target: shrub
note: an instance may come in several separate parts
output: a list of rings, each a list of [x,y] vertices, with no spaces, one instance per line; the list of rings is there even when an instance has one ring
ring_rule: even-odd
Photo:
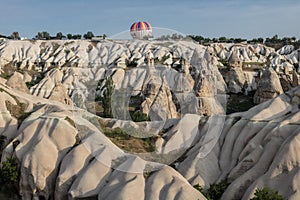
[[[69,33],[68,35],[67,33],[67,38],[70,39],[72,39],[73,35]]]
[[[132,115],[132,117],[131,115],[133,121],[136,122],[149,121],[149,119],[148,115],[139,111],[135,111]]]
[[[109,128],[104,128],[103,131],[105,135],[111,138],[115,138],[119,139],[126,140],[130,139],[130,135],[129,135],[124,131],[120,128],[113,129]]]
[[[17,162],[15,158],[7,158],[7,160],[3,162],[2,161],[2,166],[0,169],[0,195],[1,199],[20,199],[19,194],[18,196],[19,188],[18,190],[19,174],[17,164]]]
[[[126,61],[126,64],[127,68],[133,68],[137,66],[137,62],[136,64],[137,59],[133,59],[132,61]]]
[[[135,153],[139,153],[154,152],[156,149],[155,145],[156,139],[155,137],[143,138],[134,137],[130,135],[120,128],[116,128],[114,129],[106,127],[102,129],[103,133],[115,144],[120,148],[127,152]]]
[[[196,185],[192,186],[200,192],[203,193],[204,192],[202,187],[198,184]]]
[[[62,32],[58,32],[56,35],[56,39],[57,39],[61,40],[63,36]]]
[[[85,34],[84,35],[83,37],[86,39],[90,39],[95,36],[94,35],[91,31],[89,31]]]
[[[250,199],[252,200],[283,200],[283,197],[279,194],[278,193],[278,192],[271,189],[267,187],[266,187],[262,189],[257,189],[254,194],[256,196],[252,198]]]
[[[1,183],[10,184],[14,184],[18,182],[19,173],[18,172],[17,163],[15,158],[7,158],[7,160],[3,162],[2,161],[2,166],[0,172],[0,181]]]
[[[229,184],[224,180],[219,183],[210,185],[210,188],[206,190],[205,190],[198,184],[193,187],[198,190],[200,192],[209,200],[217,200],[221,199],[222,196]]]

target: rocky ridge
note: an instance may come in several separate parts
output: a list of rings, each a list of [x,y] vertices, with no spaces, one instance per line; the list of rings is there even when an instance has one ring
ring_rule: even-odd
[[[55,85],[60,82],[67,89],[69,97],[73,91],[74,84],[80,88],[87,82],[91,80],[98,81],[107,76],[114,75],[114,80],[117,87],[121,88],[122,81],[118,79],[125,76],[126,72],[137,67],[154,66],[159,66],[185,73],[190,85],[194,85],[196,74],[192,73],[196,70],[190,67],[194,53],[197,52],[200,58],[204,57],[205,52],[209,53],[211,58],[209,62],[211,66],[218,67],[227,85],[227,92],[248,94],[250,92],[256,91],[260,75],[265,67],[270,66],[274,69],[278,76],[283,90],[286,91],[299,84],[299,51],[291,46],[287,45],[276,51],[272,48],[259,44],[231,44],[215,43],[208,46],[203,46],[190,41],[116,41],[104,40],[100,42],[91,42],[86,40],[50,41],[44,41],[40,40],[32,41],[8,41],[1,43],[0,50],[0,70],[4,76],[10,76],[15,70],[27,71],[31,80],[26,79],[27,82],[31,82],[33,86],[30,93],[48,98]],[[49,87],[49,91],[39,91],[37,88],[42,86]],[[60,76],[53,80],[49,80],[49,76]],[[130,74],[135,77],[137,72]],[[238,61],[240,64],[233,64]],[[41,78],[39,74],[44,74]]]
[[[226,181],[229,185],[223,194],[221,200],[240,199],[248,200],[253,197],[256,189],[268,186],[277,191],[286,199],[300,199],[298,180],[299,168],[298,148],[300,89],[297,82],[298,78],[297,65],[298,55],[296,50],[288,46],[277,51],[262,45],[250,45],[212,44],[208,47],[189,42],[123,41],[93,43],[86,41],[51,42],[41,41],[23,42],[11,41],[1,44],[0,62],[3,78],[0,78],[0,135],[5,137],[2,154],[1,163],[11,156],[16,158],[20,175],[18,182],[21,199],[81,199],[85,198],[104,199],[132,199],[138,196],[142,199],[207,199],[192,186],[199,184],[205,191],[211,184]],[[111,77],[115,88],[114,98],[118,100],[113,105],[113,118],[102,118],[96,115],[97,111],[88,109],[88,105],[104,93],[105,77]],[[259,104],[246,111],[226,115],[227,93],[245,93],[255,91],[254,100]],[[141,122],[130,121],[128,110],[134,100],[139,102],[139,110],[151,117],[151,121]]]
[[[175,159],[175,169],[163,164],[146,161],[149,156],[129,153],[125,152],[110,141],[103,133],[102,129],[94,125],[93,119],[105,124],[113,128],[126,128],[127,123],[146,126],[150,130],[154,126],[153,122],[144,122],[136,123],[128,121],[112,120],[105,120],[81,110],[58,102],[31,96],[15,90],[1,84],[1,134],[7,137],[1,160],[3,162],[9,156],[15,156],[19,163],[21,172],[20,187],[20,193],[23,199],[30,199],[36,197],[40,197],[60,199],[89,197],[96,196],[100,199],[125,199],[132,198],[137,194],[144,199],[184,199],[188,197],[192,199],[206,199],[191,186],[197,184],[207,188],[211,184],[226,179],[230,184],[221,199],[230,199],[237,198],[248,199],[252,197],[256,188],[267,186],[276,190],[286,198],[291,199],[299,198],[297,181],[289,181],[297,179],[299,157],[297,153],[297,136],[299,132],[299,115],[300,91],[299,87],[255,107],[244,113],[237,113],[227,116],[217,115],[209,117],[202,117],[198,115],[187,114],[181,119],[165,123],[166,133],[158,132],[156,143],[156,152],[170,158],[180,149],[186,151],[181,159]],[[23,108],[26,113],[30,111],[30,115],[20,122],[10,104]],[[149,169],[157,169],[148,175],[144,175]]]

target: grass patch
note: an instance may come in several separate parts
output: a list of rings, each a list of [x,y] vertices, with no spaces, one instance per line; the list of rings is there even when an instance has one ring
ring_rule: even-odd
[[[67,116],[63,119],[69,122],[72,126],[76,128],[76,124],[75,124],[74,120],[73,120]]]
[[[105,127],[107,128],[103,128],[103,132],[112,142],[125,151],[131,153],[144,153],[151,152],[155,151],[155,144],[156,138],[152,137],[148,138],[137,138],[130,135],[126,133],[126,132],[119,128],[113,129],[109,128]]]

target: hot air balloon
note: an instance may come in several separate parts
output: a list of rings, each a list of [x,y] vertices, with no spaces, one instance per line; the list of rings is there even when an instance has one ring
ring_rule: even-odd
[[[133,38],[134,39],[143,39],[147,38],[152,37],[152,26],[147,22],[136,22],[132,24],[130,30],[131,35]]]

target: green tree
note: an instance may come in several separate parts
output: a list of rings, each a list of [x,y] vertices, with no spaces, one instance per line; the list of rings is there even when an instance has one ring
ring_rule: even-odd
[[[46,40],[49,40],[51,38],[49,33],[45,31],[44,30],[43,35]]]
[[[251,39],[253,40],[247,41],[253,43],[258,43],[258,39],[256,38]]]
[[[84,35],[83,37],[86,39],[90,39],[95,36],[94,35],[91,31],[89,31],[85,34]]]
[[[280,41],[277,34],[275,35],[271,38],[271,41],[275,43],[276,42]]]
[[[208,200],[220,200],[222,196],[229,184],[224,180],[219,183],[210,185],[210,188],[206,190],[205,190],[198,184],[194,186],[194,188],[201,192]]]
[[[218,38],[213,38],[212,41],[214,42],[218,42]]]
[[[20,38],[19,32],[14,32],[11,34],[11,38],[15,40],[19,40]]]
[[[4,38],[9,39],[9,37],[4,35],[0,34],[0,38]]]
[[[103,93],[101,97],[100,98],[101,103],[102,101],[102,106],[104,110],[103,113],[105,118],[106,117],[112,117],[112,106],[111,108],[112,100],[112,95],[114,91],[114,87],[112,78],[108,77],[105,80],[105,84]]]
[[[225,42],[223,43],[227,42],[227,38],[223,36],[224,37],[220,37],[219,40],[219,42]]]
[[[103,38],[104,40],[108,37],[107,36],[106,34],[103,34]]]
[[[189,37],[198,42],[201,43],[203,42],[205,38],[201,36],[193,35],[189,35],[186,37]]]
[[[264,39],[260,37],[260,38],[257,39],[259,43],[263,44],[264,43]]]
[[[234,41],[236,43],[240,43],[248,40],[240,38],[235,38]]]
[[[74,39],[81,39],[82,36],[80,34],[76,34],[71,37]]]
[[[58,32],[56,35],[56,39],[57,39],[61,40],[63,36],[62,32]]]
[[[38,34],[34,37],[37,39],[42,39],[42,32],[38,32]]]
[[[69,33],[68,35],[67,33],[67,38],[70,39],[72,39],[73,35]]]
[[[278,193],[278,192],[271,189],[267,187],[266,187],[262,189],[257,189],[254,194],[256,196],[251,199],[252,200],[284,200],[283,197],[279,194]]]
[[[44,39],[49,40],[51,38],[49,33],[45,31],[41,32],[38,32],[37,36],[36,34],[36,39]]]

